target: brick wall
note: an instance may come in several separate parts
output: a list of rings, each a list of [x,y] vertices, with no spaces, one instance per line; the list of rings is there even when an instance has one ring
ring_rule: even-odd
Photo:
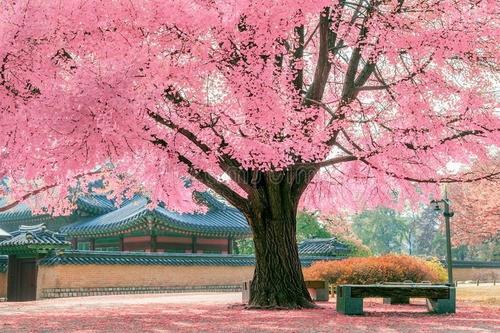
[[[205,290],[210,291],[231,291],[240,286],[241,282],[252,278],[254,267],[250,266],[150,266],[130,265],[126,266],[118,265],[58,265],[54,266],[38,266],[37,299],[56,297],[63,297],[110,294],[141,293]]]
[[[7,296],[7,272],[3,273],[0,272],[0,300],[5,299]]]
[[[494,278],[495,279],[500,280],[500,268],[492,267],[469,268],[465,268],[453,267],[453,279],[457,281],[462,281],[482,279],[490,280]],[[492,274],[495,277],[491,277]]]

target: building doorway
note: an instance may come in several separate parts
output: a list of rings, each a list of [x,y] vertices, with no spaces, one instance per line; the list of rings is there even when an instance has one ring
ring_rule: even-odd
[[[8,290],[7,301],[29,301],[36,300],[36,289],[37,275],[36,258],[17,259],[14,255],[9,257],[8,276]]]

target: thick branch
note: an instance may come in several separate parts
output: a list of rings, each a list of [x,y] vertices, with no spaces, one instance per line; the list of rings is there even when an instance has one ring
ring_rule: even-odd
[[[298,164],[294,165],[299,168],[308,167],[318,167],[320,168],[329,166],[341,163],[359,160],[359,158],[353,155],[348,155],[350,156],[345,156],[337,157],[325,160],[320,162],[315,162]]]
[[[204,152],[209,152],[212,150],[207,145],[198,140],[198,139],[195,134],[177,125],[155,113],[151,111],[148,111],[148,115],[157,122],[176,131],[181,134],[194,144]]]
[[[320,44],[318,54],[317,64],[314,76],[313,82],[307,95],[307,98],[318,101],[322,101],[323,94],[326,86],[329,73],[331,68],[331,64],[329,61],[329,52],[331,35],[329,14],[330,10],[329,8],[325,8],[320,14],[319,31],[320,36],[319,40]]]
[[[179,161],[183,163],[188,166],[188,173],[193,177],[225,198],[229,202],[234,206],[244,213],[249,213],[248,200],[242,197],[233,190],[226,185],[219,181],[214,177],[208,173],[202,170],[195,167],[192,162],[183,155],[179,154],[178,157]]]
[[[177,153],[179,162],[185,164],[188,168],[188,173],[193,177],[225,198],[229,202],[237,208],[243,212],[248,212],[248,200],[242,197],[233,190],[226,185],[219,181],[214,177],[208,173],[200,169],[195,167],[193,163],[186,157],[178,153]],[[164,140],[156,138],[152,143],[160,146],[167,149],[168,145]]]
[[[295,50],[293,57],[294,57],[294,61],[293,66],[297,63],[299,63],[299,69],[296,69],[296,76],[293,82],[295,89],[300,92],[302,90],[303,82],[303,65],[299,62],[303,59],[304,51],[305,30],[303,25],[296,28],[295,31],[298,36],[298,42],[297,40],[298,45]]]
[[[452,136],[444,138],[438,141],[438,145],[440,145],[453,140],[463,138],[467,136],[479,136],[485,134],[486,132],[490,132],[491,133],[496,131],[500,131],[500,129],[485,129],[483,130],[469,130],[463,131]],[[405,143],[405,145],[408,149],[415,150],[421,150],[425,151],[429,149],[436,147],[434,146],[429,145],[421,146],[416,146],[411,143]]]
[[[21,199],[15,201],[9,204],[2,207],[0,207],[0,212],[3,212],[8,210],[16,206],[29,198],[37,195],[43,192],[45,192],[58,186],[59,184],[55,183],[50,185],[44,186],[38,189],[28,193],[21,197]],[[106,171],[98,170],[100,171],[91,172],[83,174],[80,174],[74,177],[74,179],[78,179],[86,176],[90,176],[107,172],[107,169]]]

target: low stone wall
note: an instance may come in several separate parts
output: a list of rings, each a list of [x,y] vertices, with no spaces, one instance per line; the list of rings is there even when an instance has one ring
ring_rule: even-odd
[[[241,282],[252,280],[255,262],[255,257],[247,255],[196,254],[172,253],[137,253],[61,250],[51,252],[38,262],[37,293],[37,299],[115,294],[161,293],[178,292],[209,291],[241,291]],[[301,262],[304,267],[310,266],[313,261],[332,259],[324,257],[301,257]]]
[[[453,279],[457,281],[465,281],[472,280],[489,281],[494,280],[500,281],[500,268],[494,268],[482,267],[476,268],[472,267],[470,268],[453,268]]]
[[[154,293],[200,291],[239,291],[241,282],[252,278],[254,268],[250,266],[138,266],[100,265],[58,265],[56,266],[39,266],[37,285],[37,299],[47,298],[118,294]]]
[[[205,292],[241,292],[241,284],[237,285],[214,285],[192,286],[160,287],[114,287],[104,288],[100,287],[86,288],[47,288],[43,289],[39,298],[41,299],[75,297],[90,296],[111,295],[134,294],[146,294],[169,293]]]
[[[481,280],[486,280],[490,281],[495,279],[500,281],[500,261],[465,261],[457,260],[453,262],[453,279],[456,281]]]

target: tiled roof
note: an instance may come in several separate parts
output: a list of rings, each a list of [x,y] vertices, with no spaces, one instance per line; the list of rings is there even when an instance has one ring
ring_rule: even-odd
[[[117,209],[114,200],[109,200],[105,194],[91,192],[84,195],[77,195],[76,198],[75,203],[77,207],[77,211],[92,215],[104,214]],[[0,212],[0,222],[8,221],[9,222],[23,220],[31,220],[38,221],[46,219],[53,219],[58,217],[53,217],[47,214],[32,215],[30,206],[27,202],[22,202],[7,211]],[[0,198],[0,208],[6,205],[10,202],[5,198]],[[128,199],[123,199],[122,206],[130,202]],[[99,188],[99,183],[98,185],[93,188]],[[73,196],[69,197],[73,199]]]
[[[453,260],[452,263],[453,268],[500,268],[500,261],[478,261],[458,260]],[[444,266],[448,266],[446,260],[442,260],[441,262]]]
[[[12,238],[0,242],[0,253],[8,254],[16,252],[32,252],[28,250],[45,249],[47,250],[56,248],[67,247],[71,245],[71,243],[65,240],[65,235],[53,232],[47,229],[43,223],[39,225],[31,226],[21,226],[18,230],[11,233]]]
[[[0,255],[0,273],[4,273],[7,272],[8,262],[8,256],[6,255]]]
[[[85,196],[77,196],[76,200],[76,204],[79,210],[94,214],[104,214],[112,211],[117,209],[115,206],[113,201],[107,198],[107,196],[103,194],[98,194],[92,193]]]
[[[151,210],[147,207],[148,203],[147,199],[143,197],[137,197],[127,204],[116,210],[100,216],[62,227],[60,231],[72,236],[97,236],[102,234],[126,232],[135,227],[149,223],[153,223],[157,227],[173,231],[218,236],[227,236],[246,237],[251,235],[251,231],[243,214],[236,209],[225,205],[219,202],[214,198],[207,194],[203,194],[202,198],[208,200],[210,209],[206,214],[181,214],[169,211],[161,206]]]
[[[38,262],[38,265],[49,266],[60,265],[143,265],[166,266],[255,266],[255,257],[252,255],[235,255],[213,254],[195,254],[173,253],[149,253],[127,252],[78,251],[76,250],[60,250],[58,251],[52,251],[45,257]],[[301,262],[303,267],[308,267],[314,262],[324,260],[331,260],[331,258],[319,257],[301,257]]]
[[[77,210],[94,215],[103,214],[118,209],[114,206],[114,202],[108,199],[105,195],[99,194],[91,194],[87,196],[77,196],[76,202]],[[7,211],[0,212],[0,222],[9,222],[20,221],[27,222],[31,221],[36,222],[52,219],[65,218],[58,216],[54,217],[48,214],[44,214],[32,215],[31,208],[26,202],[22,202]],[[0,198],[0,208],[8,204],[7,198]]]
[[[2,239],[11,237],[11,235],[7,232],[1,229],[0,230],[0,239]]]
[[[332,256],[344,256],[348,254],[350,250],[348,245],[339,242],[334,238],[329,239],[304,239],[298,246],[300,256],[301,255],[309,255]]]
[[[24,202],[22,202],[7,211],[1,212],[0,213],[0,221],[8,221],[21,220],[29,218],[32,216],[31,212],[31,208]],[[0,207],[6,206],[8,204],[8,200],[5,198],[0,198]]]

